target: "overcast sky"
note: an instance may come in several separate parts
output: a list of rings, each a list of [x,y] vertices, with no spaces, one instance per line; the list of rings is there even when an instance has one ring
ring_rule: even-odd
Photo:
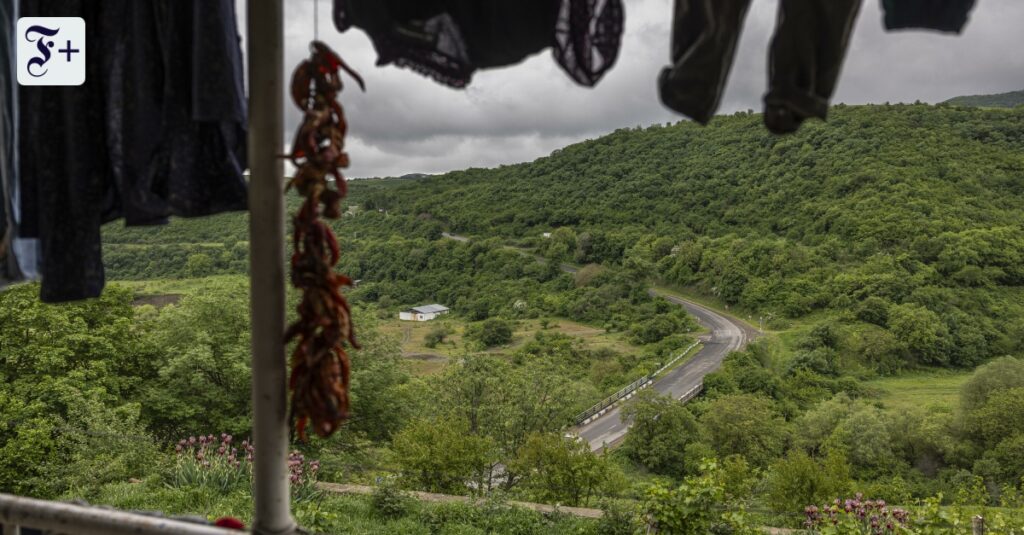
[[[626,27],[618,64],[594,89],[577,86],[560,70],[548,50],[509,68],[478,72],[468,90],[452,90],[402,68],[375,66],[376,55],[368,38],[357,28],[340,35],[331,22],[330,0],[320,0],[319,34],[368,82],[366,95],[350,83],[341,97],[350,122],[348,147],[353,162],[348,177],[393,176],[417,172],[434,173],[470,167],[486,167],[533,160],[567,144],[602,135],[617,128],[680,120],[658,102],[656,76],[668,62],[672,0],[626,0]],[[963,94],[993,93],[1024,89],[1024,0],[981,0],[962,36],[919,31],[884,32],[878,0],[865,0],[834,102],[857,103],[940,101]],[[775,23],[777,0],[753,0],[720,113],[762,108],[761,98],[765,90],[767,48]],[[307,55],[307,44],[313,37],[313,0],[289,0],[285,26],[287,70]],[[289,129],[298,123],[299,113],[287,104]],[[238,0],[240,11],[244,32],[244,0]]]

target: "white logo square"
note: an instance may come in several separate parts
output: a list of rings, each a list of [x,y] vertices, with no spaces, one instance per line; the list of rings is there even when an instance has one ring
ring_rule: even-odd
[[[19,19],[17,25],[17,77],[19,85],[28,86],[77,86],[85,83],[86,71],[86,35],[84,19],[76,17],[25,17]]]

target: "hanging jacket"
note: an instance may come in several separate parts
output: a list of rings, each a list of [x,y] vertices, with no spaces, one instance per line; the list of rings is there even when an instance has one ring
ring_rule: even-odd
[[[825,119],[831,97],[835,89],[860,5],[860,0],[780,0],[777,26],[770,50],[769,67],[769,90],[765,97],[764,121],[769,131],[778,134],[795,132],[805,119],[813,117]]]
[[[717,110],[734,57],[737,44],[750,0],[675,0],[672,33],[672,65],[661,72],[658,81],[660,98],[667,107],[689,117],[702,124],[708,123]]]
[[[334,19],[337,29],[343,32],[356,26],[368,34],[378,54],[377,66],[392,64],[411,69],[448,86],[460,88],[469,84],[475,70],[511,65],[552,46],[556,60],[578,84],[593,86],[616,62],[623,26],[622,0],[521,0],[514,2],[492,0],[334,0]]]
[[[975,4],[975,0],[881,0],[882,6],[885,13],[884,21],[887,29],[929,29],[945,32],[960,33],[967,22],[969,14]]]
[[[85,19],[88,50],[85,84],[75,87],[21,87],[19,102],[19,181],[21,185],[21,236],[39,238],[41,253],[42,301],[57,302],[98,296],[104,286],[100,225],[124,215],[130,225],[163,223],[170,215],[195,216],[245,208],[247,194],[244,180],[245,118],[241,56],[232,0],[51,0],[44,2],[22,0],[22,16],[79,16]]]

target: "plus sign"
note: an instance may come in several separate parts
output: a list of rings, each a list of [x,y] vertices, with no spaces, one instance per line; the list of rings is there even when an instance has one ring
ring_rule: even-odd
[[[78,49],[72,49],[69,39],[66,43],[66,48],[57,50],[58,52],[67,55],[67,62],[71,62],[71,55],[74,53],[78,53],[81,51]]]

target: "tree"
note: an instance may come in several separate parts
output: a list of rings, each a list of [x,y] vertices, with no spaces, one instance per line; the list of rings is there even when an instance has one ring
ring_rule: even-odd
[[[413,488],[435,492],[463,494],[471,481],[477,489],[488,488],[491,469],[496,461],[495,443],[488,437],[471,433],[465,420],[441,417],[433,420],[422,419],[413,421],[395,435],[392,444],[397,462],[401,466],[403,479]]]
[[[788,427],[776,410],[772,401],[763,395],[749,394],[733,394],[720,397],[709,402],[699,420],[707,434],[708,441],[721,457],[736,454],[742,455],[755,466],[764,467],[781,453],[788,433]]]
[[[512,459],[532,433],[558,433],[572,422],[572,418],[580,409],[581,401],[594,395],[587,395],[581,386],[563,375],[556,364],[542,358],[536,358],[527,365],[513,366],[507,360],[485,355],[466,357],[464,363],[451,366],[441,381],[441,395],[429,411],[436,412],[439,407],[442,413],[466,422],[469,433],[490,437],[501,459]],[[504,488],[512,488],[522,475],[512,466],[507,466],[502,476]]]
[[[897,461],[893,448],[894,442],[890,429],[891,423],[886,415],[877,407],[862,405],[856,409],[837,425],[825,444],[827,449],[834,448],[844,452],[846,457],[860,476],[869,477],[886,473],[894,467]]]
[[[725,510],[726,502],[725,488],[721,480],[720,470],[715,462],[708,460],[702,463],[700,474],[686,477],[678,487],[671,488],[659,483],[646,488],[640,507],[646,524],[645,532],[653,532],[677,535],[703,535],[722,532],[740,535],[751,535],[761,531],[750,525],[742,513],[735,513]]]
[[[436,348],[439,344],[443,343],[450,332],[446,326],[442,325],[438,325],[433,328],[425,335],[424,342],[427,348]]]
[[[793,513],[801,512],[806,505],[825,503],[843,496],[850,488],[850,467],[841,453],[833,450],[821,461],[813,458],[800,449],[793,449],[783,458],[773,463],[769,469],[766,480],[766,499],[775,511]]]
[[[962,411],[970,412],[985,405],[992,394],[1009,388],[1024,387],[1024,360],[1011,357],[1002,357],[985,364],[977,368],[969,380],[961,387],[960,402]]]
[[[483,346],[488,348],[508,344],[512,339],[512,329],[511,325],[508,321],[497,318],[492,318],[486,320],[476,329],[471,332],[472,338],[481,343]]]
[[[887,326],[890,303],[879,297],[872,296],[863,301],[857,311],[857,318],[865,322],[874,324],[883,327]]]
[[[366,316],[356,315],[356,321],[360,328],[358,332],[361,348],[347,351],[352,364],[351,385],[351,405],[352,419],[345,429],[357,432],[372,440],[386,440],[397,430],[401,428],[409,417],[414,404],[406,387],[410,379],[403,362],[401,350],[396,340],[383,335],[364,320]]]
[[[587,506],[594,495],[607,490],[615,475],[615,468],[606,457],[600,457],[593,453],[585,441],[564,437],[557,433],[531,433],[518,451],[516,457],[509,464],[511,468],[522,475],[519,485],[527,491],[531,500],[543,503],[559,503],[574,506]]]
[[[922,363],[934,365],[943,365],[949,363],[948,329],[937,314],[919,305],[909,304],[895,305],[890,309],[888,321],[890,328],[909,356]]]
[[[164,307],[151,327],[151,343],[164,354],[158,361],[157,380],[149,383],[144,390],[143,418],[158,437],[168,440],[199,433],[227,432],[240,436],[246,434],[250,428],[251,384],[248,295],[238,285],[211,289],[200,295],[187,296],[176,306]]]
[[[132,292],[113,286],[97,299],[55,306],[39,302],[37,285],[23,285],[0,292],[0,478],[0,488],[23,495],[52,498],[68,491],[72,485],[100,483],[139,475],[139,467],[151,464],[151,442],[143,434],[138,421],[139,404],[131,402],[140,394],[140,384],[153,378],[155,353],[133,320]]]
[[[1024,436],[1024,386],[1006,389],[1001,389],[991,393],[985,404],[967,413],[967,427],[971,434],[972,439],[987,448],[991,448],[1007,439],[1017,435]]]
[[[185,272],[186,276],[194,278],[207,276],[213,273],[214,269],[214,263],[211,257],[205,253],[195,253],[188,255],[185,266]]]
[[[622,449],[627,457],[656,473],[678,477],[686,473],[687,462],[685,451],[687,445],[700,440],[700,428],[695,418],[685,406],[669,396],[662,396],[652,389],[643,389],[622,408],[622,419],[632,420],[632,426],[623,443]]]

